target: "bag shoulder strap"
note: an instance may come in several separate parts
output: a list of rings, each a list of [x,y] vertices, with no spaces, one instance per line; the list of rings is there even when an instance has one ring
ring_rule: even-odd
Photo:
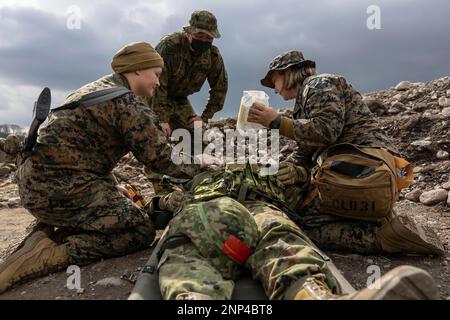
[[[119,97],[131,92],[132,91],[123,86],[118,86],[97,91],[91,92],[81,97],[81,99],[67,105],[62,106],[51,110],[55,111],[67,109],[72,109],[76,108],[80,106],[88,107],[112,100]]]

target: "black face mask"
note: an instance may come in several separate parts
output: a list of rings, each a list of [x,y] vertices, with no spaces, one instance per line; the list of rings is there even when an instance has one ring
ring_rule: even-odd
[[[195,52],[200,54],[210,49],[212,45],[212,43],[211,42],[203,41],[195,39],[192,39],[191,46],[192,48]]]

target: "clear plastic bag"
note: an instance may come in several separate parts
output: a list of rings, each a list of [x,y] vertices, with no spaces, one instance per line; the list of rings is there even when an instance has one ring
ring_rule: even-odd
[[[243,130],[254,129],[256,130],[264,128],[263,126],[257,123],[253,122],[248,122],[248,116],[249,110],[253,103],[258,102],[262,103],[267,106],[269,105],[269,96],[263,91],[249,90],[251,91],[243,91],[243,95],[241,101],[240,108],[237,121],[237,129]]]

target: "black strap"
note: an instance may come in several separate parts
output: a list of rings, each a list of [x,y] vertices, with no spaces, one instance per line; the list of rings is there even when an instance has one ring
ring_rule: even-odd
[[[172,249],[187,243],[191,242],[189,238],[183,234],[177,233],[160,239],[151,256],[148,262],[144,268],[143,267],[142,273],[146,273],[156,275],[155,272],[157,270],[157,266],[163,254],[166,249]]]
[[[87,107],[93,106],[101,103],[106,102],[131,92],[132,91],[122,85],[117,87],[109,88],[89,93],[81,97],[81,99],[51,110],[56,111],[68,109],[74,109],[80,106]]]
[[[157,253],[157,257],[158,261],[160,260],[163,254],[166,249],[172,249],[191,242],[191,241],[186,235],[179,233],[175,234],[173,234],[162,240],[162,244]]]

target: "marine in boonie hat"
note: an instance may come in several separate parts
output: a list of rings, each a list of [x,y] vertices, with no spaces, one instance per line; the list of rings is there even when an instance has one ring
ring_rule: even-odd
[[[261,81],[261,85],[271,88],[275,88],[272,79],[272,72],[279,70],[283,70],[295,65],[297,65],[300,67],[315,67],[315,62],[310,60],[305,60],[302,51],[291,50],[278,55],[273,59],[269,65],[269,69],[265,77]]]
[[[198,33],[202,32],[207,34],[214,38],[220,38],[221,36],[218,30],[217,25],[217,20],[215,16],[211,13],[205,10],[198,11],[193,12],[189,21],[189,25],[182,28],[184,31],[190,33]]]

